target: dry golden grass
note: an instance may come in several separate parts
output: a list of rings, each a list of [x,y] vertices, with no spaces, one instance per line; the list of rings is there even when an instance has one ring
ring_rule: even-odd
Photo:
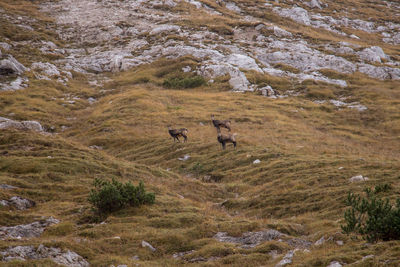
[[[38,206],[25,212],[0,208],[0,226],[33,222],[41,216],[52,216],[61,220],[60,224],[50,227],[41,237],[28,240],[0,241],[0,248],[17,245],[48,245],[72,250],[83,256],[94,266],[105,266],[122,264],[148,266],[177,266],[187,264],[184,260],[172,259],[172,253],[196,249],[194,254],[184,256],[188,260],[198,257],[221,257],[198,266],[274,266],[281,258],[272,259],[268,252],[275,250],[283,254],[291,248],[284,243],[273,241],[248,250],[226,243],[219,243],[211,237],[220,230],[239,237],[244,232],[273,228],[292,236],[305,238],[313,242],[323,236],[335,238],[320,247],[312,247],[310,253],[298,252],[294,258],[294,266],[327,266],[333,259],[352,264],[368,254],[375,254],[374,258],[354,266],[382,266],[386,260],[389,267],[399,265],[399,241],[366,244],[359,236],[347,236],[339,232],[345,207],[343,200],[349,191],[360,192],[367,186],[389,183],[394,188],[384,195],[393,199],[399,194],[400,144],[400,83],[396,81],[377,81],[360,74],[344,75],[327,69],[321,72],[332,78],[345,78],[350,85],[345,89],[326,84],[308,81],[302,83],[252,72],[245,73],[250,81],[261,86],[270,84],[283,95],[289,90],[300,92],[299,96],[274,100],[251,93],[230,93],[226,77],[221,77],[212,84],[192,89],[167,89],[162,86],[164,79],[183,75],[181,68],[188,65],[194,68],[200,63],[195,58],[187,57],[175,60],[161,60],[129,71],[109,76],[112,81],[102,87],[103,91],[91,87],[84,76],[76,74],[66,87],[52,81],[39,81],[29,72],[30,86],[27,90],[0,93],[0,116],[21,120],[39,120],[49,132],[54,126],[54,135],[43,135],[31,132],[4,130],[0,132],[0,182],[18,186],[14,191],[0,191],[0,200],[18,195],[36,200]],[[94,178],[136,182],[144,180],[147,190],[157,193],[155,205],[124,209],[110,215],[103,224],[94,223],[93,216],[87,197]],[[175,9],[188,13],[188,19],[180,23],[190,27],[213,26],[213,30],[229,33],[233,27],[244,24],[233,13],[208,1],[202,1],[229,16],[203,16],[191,6],[183,3]],[[238,133],[238,147],[235,151],[229,146],[223,152],[216,140],[216,132],[210,121],[211,114],[232,120],[233,132]],[[269,13],[258,18],[279,23],[283,27],[318,42],[342,40],[328,32],[300,26]],[[0,1],[0,7],[16,14],[40,16],[33,2],[22,1]],[[312,100],[337,98],[342,96],[349,97],[347,101],[357,101],[369,108],[363,112],[345,108],[340,109],[328,104],[316,105]],[[166,129],[167,124],[189,128],[189,143],[174,144]],[[45,56],[22,47],[10,51],[22,62],[28,64]],[[5,266],[56,266],[50,260],[0,263]],[[371,179],[363,184],[350,184],[347,179],[360,173]],[[62,98],[68,95],[81,97],[75,104],[66,105]],[[143,239],[157,248],[155,254],[140,246]],[[396,47],[382,45],[386,51],[397,54]],[[89,106],[86,99],[95,96],[99,101]],[[5,26],[1,28],[1,39],[10,34]],[[187,162],[177,160],[185,154],[192,156]],[[370,45],[365,36],[358,42],[365,46]],[[25,32],[18,30],[11,37],[24,36]],[[53,38],[52,34],[44,32],[39,38]],[[89,149],[91,145],[103,146],[103,150]],[[331,9],[343,4],[329,2]],[[344,240],[344,246],[336,245],[335,240]],[[367,8],[364,14],[371,14],[375,9]],[[261,164],[253,164],[254,159],[261,159]],[[38,24],[50,22],[43,17]],[[141,260],[132,260],[133,255],[138,255]],[[31,58],[23,59],[25,54],[31,54]],[[366,1],[355,1],[355,6]],[[70,127],[62,132],[61,126]],[[239,4],[247,1],[234,1]]]

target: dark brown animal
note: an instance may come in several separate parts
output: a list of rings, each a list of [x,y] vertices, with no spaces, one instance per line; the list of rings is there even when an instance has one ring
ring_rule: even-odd
[[[228,133],[229,134],[223,134],[219,131],[218,130],[218,135],[217,139],[220,144],[221,142],[222,148],[224,151],[225,149],[226,143],[233,143],[234,148],[236,148],[237,143],[235,137],[237,135],[236,133],[232,134]]]
[[[184,138],[184,142],[188,141],[187,140],[188,129],[184,128],[176,129],[172,129],[171,126],[168,126],[168,131],[171,136],[172,138],[173,136],[174,143],[176,139],[179,143],[180,142],[179,137],[183,137]]]
[[[211,119],[214,126],[215,127],[217,128],[217,132],[218,130],[219,132],[221,127],[228,129],[229,133],[231,130],[231,124],[230,120],[215,120],[215,119],[214,115],[211,115]]]

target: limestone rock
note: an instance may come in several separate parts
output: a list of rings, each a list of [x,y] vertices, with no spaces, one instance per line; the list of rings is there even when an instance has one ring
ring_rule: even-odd
[[[157,251],[156,250],[156,248],[155,248],[149,243],[143,240],[141,244],[143,246],[141,247],[146,247],[152,251],[153,252]]]
[[[4,59],[0,61],[0,75],[19,75],[23,73],[27,70],[27,68],[17,61],[12,55],[8,55],[8,58]]]
[[[241,9],[233,2],[227,2],[225,5],[226,8],[237,13],[240,13],[241,11]]]
[[[287,265],[292,263],[292,259],[294,255],[296,250],[292,250],[288,252],[279,263],[275,265],[275,267],[279,267]]]
[[[11,261],[16,259],[21,260],[34,260],[50,258],[54,262],[61,265],[73,267],[86,267],[91,266],[83,257],[72,251],[68,250],[63,252],[60,248],[50,247],[45,247],[44,245],[40,245],[36,250],[34,246],[22,246],[10,247],[5,250],[0,252],[0,254],[3,258],[3,261]]]
[[[350,182],[363,182],[369,180],[369,178],[367,177],[365,177],[361,175],[356,175],[358,176],[354,176],[349,179]]]
[[[228,236],[226,232],[218,232],[215,236],[214,234],[214,239],[215,239],[221,242],[225,242],[241,244],[241,247],[246,248],[251,248],[256,246],[262,243],[263,242],[274,240],[282,236],[283,236],[283,234],[275,230],[267,230],[265,231],[244,233],[241,237],[236,237]]]
[[[326,267],[342,267],[342,263],[341,265],[338,261],[334,261],[330,262],[330,264]]]
[[[0,48],[1,48],[5,51],[7,51],[11,49],[11,45],[7,43],[3,42],[0,42]],[[1,55],[1,50],[0,52],[0,57]]]
[[[319,0],[311,0],[309,3],[305,3],[311,8],[317,8],[322,9],[325,5]]]
[[[40,79],[50,80],[49,76],[50,77],[55,76],[60,76],[60,73],[57,67],[54,65],[50,63],[46,62],[47,63],[40,62],[36,62],[31,65],[31,69],[35,70],[41,73],[36,75],[37,78]]]
[[[324,244],[325,242],[325,237],[323,236],[313,244],[316,246],[320,246]]]
[[[13,196],[15,197],[11,197],[8,201],[6,200],[2,200],[2,203],[6,205],[4,206],[13,206],[18,209],[20,210],[24,210],[32,207],[36,205],[37,204],[33,201],[28,199],[22,198],[18,196]]]
[[[5,184],[0,184],[0,189],[10,190],[11,189],[16,189],[17,187]],[[1,116],[0,118],[0,124],[1,122]]]
[[[179,32],[181,28],[179,26],[175,25],[168,25],[164,24],[156,27],[152,30],[151,30],[149,34],[152,35],[157,35],[165,32],[169,33],[170,32]]]
[[[60,221],[51,217],[50,218],[24,225],[20,225],[8,227],[4,226],[5,227],[0,227],[0,240],[2,240],[12,238],[14,239],[27,238],[37,237],[41,235],[44,230],[49,226],[60,223],[58,222]]]
[[[44,132],[44,130],[42,126],[39,122],[35,121],[24,121],[20,122],[9,119],[2,117],[0,117],[0,129],[4,129],[13,128],[21,130],[31,130],[39,132]]]
[[[363,50],[357,53],[357,54],[360,58],[361,59],[365,61],[376,62],[382,63],[381,62],[382,59],[386,60],[390,59],[389,58],[384,52],[381,47],[377,46],[373,46],[369,48],[366,48]]]
[[[277,95],[279,95],[271,86],[267,86],[259,89],[257,90],[260,91],[262,95],[268,97],[273,98],[277,98]]]

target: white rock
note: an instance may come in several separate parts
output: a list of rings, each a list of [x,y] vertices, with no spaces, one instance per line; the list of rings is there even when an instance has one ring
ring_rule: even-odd
[[[69,250],[62,252],[61,248],[50,247],[46,247],[42,244],[36,249],[32,246],[22,246],[10,247],[5,250],[0,252],[0,256],[3,256],[3,261],[22,260],[35,260],[48,258],[54,262],[61,265],[73,267],[89,267],[90,264],[82,257],[76,253]]]
[[[241,9],[233,2],[229,2],[225,4],[226,8],[232,11],[239,13],[241,12]]]
[[[155,249],[152,245],[145,241],[141,241],[143,242],[141,243],[142,247],[146,247],[150,249],[151,251],[155,252],[156,251],[156,247]]]
[[[389,58],[384,52],[381,47],[377,46],[373,46],[369,48],[366,48],[363,50],[357,53],[357,54],[360,58],[361,59],[365,61],[377,62],[381,63],[381,59],[388,60]]]
[[[308,14],[307,10],[304,9],[300,7],[294,7],[290,9],[278,8],[276,7],[272,10],[275,12],[284,17],[286,17],[290,18],[295,21],[305,25],[311,25],[310,18]]]
[[[0,75],[19,75],[23,73],[27,70],[27,68],[17,61],[12,55],[8,55],[8,57],[7,58],[0,61]]]
[[[182,157],[178,158],[178,160],[182,161],[186,161],[191,158],[190,155],[187,154]]]
[[[17,128],[15,129],[26,130],[31,130],[39,132],[44,132],[44,130],[40,123],[36,121],[24,121],[20,122],[5,118],[4,117],[0,117],[0,129]]]
[[[41,75],[37,75],[38,78],[41,79],[50,79],[47,77],[57,76],[61,75],[57,67],[54,65],[50,63],[46,62],[47,63],[40,62],[36,62],[31,65],[31,69],[41,72],[45,76]]]
[[[3,226],[5,227],[0,227],[0,240],[3,240],[11,238],[31,238],[40,236],[47,227],[54,224],[58,224],[60,221],[51,217],[47,219],[35,222],[34,222],[30,224],[13,226],[9,227]]]
[[[325,243],[325,239],[323,235],[322,237],[313,244],[316,246],[320,246]]]
[[[350,182],[363,182],[369,180],[369,178],[367,177],[365,177],[361,175],[356,175],[358,176],[354,176],[349,179]]]
[[[340,246],[343,246],[344,244],[345,243],[341,240],[337,240],[339,241],[336,241],[336,244]]]
[[[261,91],[261,94],[264,96],[272,98],[276,98],[278,94],[272,87],[268,85],[268,86],[258,89],[258,91]]]
[[[317,8],[322,9],[323,3],[319,0],[312,0],[308,3],[307,4],[308,6],[312,8]]]
[[[353,34],[351,34],[350,37],[356,39],[361,39],[359,37]]]
[[[292,259],[295,253],[295,250],[292,250],[288,252],[279,263],[275,265],[275,267],[279,267],[287,265],[292,263]]]
[[[0,42],[0,48],[1,48],[6,51],[10,50],[11,49],[11,45],[7,43],[3,42]],[[0,52],[0,57],[1,55],[1,50]]]
[[[261,68],[259,67],[254,59],[246,55],[238,54],[233,54],[229,55],[226,61],[228,63],[242,69],[249,70],[254,70],[258,72],[262,72]]]
[[[169,25],[165,24],[157,27],[150,31],[149,35],[155,35],[160,34],[166,32],[178,32],[182,29],[179,26],[175,25]]]
[[[258,164],[262,162],[258,159],[257,159],[253,161],[253,164]]]
[[[293,35],[289,32],[277,26],[273,26],[272,29],[274,31],[274,35],[276,35],[278,37],[292,37]]]
[[[190,66],[185,66],[187,67],[184,67],[183,66],[182,71],[186,73],[191,71],[192,70]]]
[[[342,267],[342,263],[341,265],[338,261],[334,261],[330,262],[330,264],[326,267]]]

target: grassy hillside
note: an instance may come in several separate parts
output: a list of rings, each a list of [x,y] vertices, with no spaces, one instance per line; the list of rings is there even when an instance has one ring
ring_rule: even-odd
[[[326,266],[334,260],[358,266],[396,266],[400,264],[400,241],[368,243],[360,236],[343,234],[340,228],[345,208],[344,200],[349,192],[361,193],[365,188],[389,183],[391,190],[380,194],[393,200],[399,195],[400,181],[400,82],[375,80],[359,73],[344,75],[328,69],[324,74],[335,79],[343,75],[350,86],[346,88],[309,80],[299,83],[289,79],[247,71],[246,76],[255,84],[269,84],[288,97],[270,99],[255,93],[231,93],[227,76],[194,88],[168,88],[164,82],[172,78],[193,79],[181,67],[199,65],[196,58],[185,57],[174,60],[163,59],[116,74],[101,74],[104,85],[97,87],[88,82],[93,76],[75,73],[65,86],[53,80],[38,80],[32,72],[26,73],[30,80],[28,89],[10,92],[0,92],[0,116],[21,120],[38,120],[46,128],[47,134],[9,129],[0,131],[0,183],[19,187],[13,190],[0,190],[0,200],[17,195],[37,201],[36,207],[25,211],[0,206],[0,226],[11,226],[33,222],[42,216],[58,218],[62,223],[49,227],[40,237],[27,240],[0,240],[0,250],[10,246],[43,244],[73,250],[95,266],[126,265],[135,266],[178,266],[191,263],[195,266],[275,266],[291,247],[285,242],[269,241],[248,250],[230,243],[219,242],[212,237],[219,231],[234,236],[241,236],[244,232],[275,229],[290,236],[314,242],[323,237],[332,239],[320,246],[313,246],[307,251],[297,251],[293,259],[293,266]],[[156,204],[135,208],[127,208],[104,217],[98,217],[92,210],[87,198],[95,178],[134,182],[144,181],[147,190],[156,194]],[[0,41],[36,38],[58,42],[53,32],[44,29],[53,23],[51,19],[38,12],[34,2],[20,0],[13,4],[0,0],[0,7],[10,14],[35,17],[37,26],[34,32],[26,32],[20,28],[10,29],[1,18]],[[217,133],[210,120],[210,114],[231,120],[233,132],[237,133],[238,147],[222,150],[217,141]],[[26,66],[39,60],[51,60],[35,48],[14,46],[9,53]],[[317,104],[314,100],[327,100],[334,97],[347,97],[347,102],[359,102],[369,108],[365,111],[343,107],[339,108],[329,103]],[[167,125],[189,128],[188,143],[174,143],[167,130]],[[57,266],[49,260],[0,262],[0,266]],[[228,21],[198,22],[194,19],[191,23],[219,25],[223,28],[236,27]],[[370,178],[365,183],[350,183],[349,178],[361,174]],[[143,239],[158,249],[153,253],[140,245]],[[191,250],[196,251],[177,259],[172,254]],[[98,100],[91,106],[87,100],[90,96]],[[305,35],[309,34],[301,26],[296,29]],[[376,256],[358,263],[365,255]],[[191,155],[187,161],[178,160],[185,155]],[[270,252],[275,250],[280,255],[275,258]],[[365,9],[366,16],[375,9]],[[330,35],[321,30],[321,37]],[[176,9],[189,8],[183,4]],[[210,260],[195,261],[200,257]],[[399,53],[391,46],[392,53]],[[66,102],[75,98],[75,103]]]

